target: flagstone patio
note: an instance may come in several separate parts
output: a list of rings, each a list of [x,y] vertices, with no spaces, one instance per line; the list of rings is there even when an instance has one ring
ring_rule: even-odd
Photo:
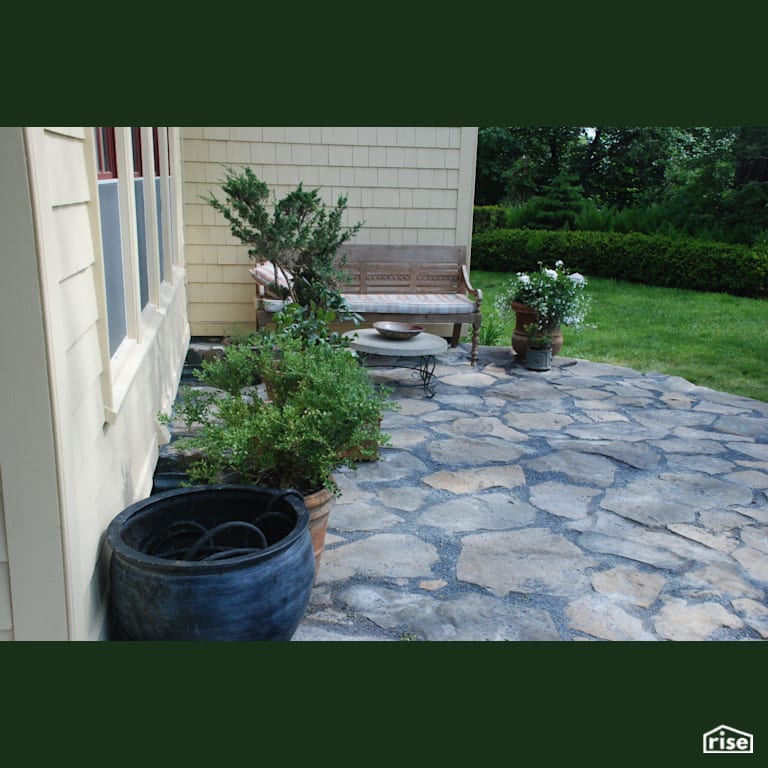
[[[371,375],[392,385],[400,410],[386,415],[384,425],[392,440],[378,461],[336,474],[343,493],[331,514],[326,547],[308,611],[293,640],[517,640],[521,641],[760,640],[768,637],[768,404],[700,387],[680,378],[557,356],[549,372],[529,372],[503,347],[481,347],[478,366],[470,367],[468,349],[461,346],[438,356],[436,397],[428,399],[419,387],[405,386],[403,368],[371,369]]]

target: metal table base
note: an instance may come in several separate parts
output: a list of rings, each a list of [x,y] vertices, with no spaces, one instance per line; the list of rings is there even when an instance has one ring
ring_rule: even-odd
[[[372,353],[358,352],[358,358],[363,366],[370,368],[405,368],[417,372],[421,381],[417,386],[422,386],[426,397],[431,398],[435,395],[436,387],[433,383],[436,360],[435,355],[425,355],[417,358],[417,364],[413,366],[403,366],[398,363],[383,364],[377,365],[368,363],[368,360],[374,356]]]
[[[422,333],[412,339],[402,340],[387,339],[374,329],[361,329],[344,334],[351,339],[350,348],[357,353],[362,365],[372,368],[394,368],[403,367],[416,372],[425,394],[428,398],[434,397],[435,393],[434,372],[436,364],[436,355],[448,349],[446,339],[427,333]],[[392,362],[378,365],[370,363],[370,357],[389,358]],[[415,365],[402,365],[403,360],[412,360]]]

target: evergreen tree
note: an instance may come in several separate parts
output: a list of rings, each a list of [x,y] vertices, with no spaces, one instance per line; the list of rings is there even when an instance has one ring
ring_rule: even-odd
[[[581,209],[584,201],[582,191],[575,174],[560,173],[551,184],[545,185],[541,195],[531,199],[526,207],[526,223],[528,227],[536,229],[573,229],[577,215]]]

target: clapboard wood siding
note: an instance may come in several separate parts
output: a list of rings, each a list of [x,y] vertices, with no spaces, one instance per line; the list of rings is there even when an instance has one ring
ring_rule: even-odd
[[[2,387],[10,407],[0,409],[0,529],[8,535],[0,538],[0,638],[20,640],[92,640],[105,638],[108,554],[104,547],[104,532],[110,520],[126,506],[150,492],[159,434],[157,412],[167,408],[175,396],[189,338],[180,240],[177,242],[170,281],[158,286],[157,304],[149,304],[140,315],[136,337],[120,347],[120,354],[110,357],[108,347],[93,127],[67,129],[32,127],[0,130],[0,180],[7,203],[0,212],[0,221],[16,238],[2,264],[0,316],[14,347],[3,350]]]
[[[466,247],[468,257],[471,240],[477,131],[476,127],[276,127],[184,128],[184,187],[190,321],[193,335],[223,335],[235,327],[253,328],[256,320],[249,267],[253,265],[245,246],[231,236],[227,221],[202,200],[212,192],[221,199],[222,165],[248,166],[281,197],[302,182],[306,188],[318,188],[325,204],[333,205],[340,194],[348,197],[344,224],[364,223],[352,242],[367,246]],[[403,286],[403,275],[382,273],[380,280],[389,287]],[[222,285],[234,287],[225,301]],[[244,284],[252,290],[242,293]]]

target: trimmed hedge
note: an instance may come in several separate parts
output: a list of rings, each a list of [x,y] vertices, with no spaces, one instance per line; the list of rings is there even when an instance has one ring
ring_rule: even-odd
[[[474,233],[472,241],[472,267],[479,270],[509,272],[537,270],[540,262],[550,266],[559,258],[572,270],[588,276],[611,278],[650,285],[682,288],[752,297],[768,297],[768,250],[692,239],[675,239],[652,235],[560,230],[554,231],[518,229],[497,229]]]
[[[473,216],[473,233],[495,229],[504,228],[506,225],[506,209],[502,206],[475,206]]]

